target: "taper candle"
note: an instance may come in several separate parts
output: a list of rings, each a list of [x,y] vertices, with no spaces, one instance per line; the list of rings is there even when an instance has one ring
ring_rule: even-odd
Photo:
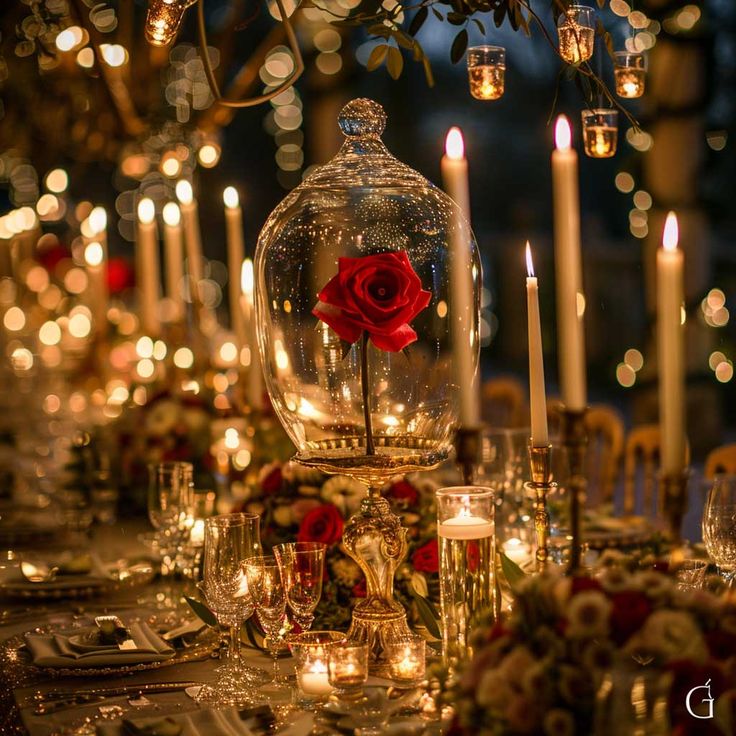
[[[578,155],[571,147],[571,129],[567,118],[562,115],[557,118],[555,133],[555,149],[552,154],[552,167],[554,206],[555,257],[557,298],[558,357],[562,399],[566,407],[571,410],[583,410],[586,405],[586,377],[583,317],[585,302],[582,287],[582,280],[578,178]]]
[[[531,442],[533,447],[544,447],[548,445],[548,429],[541,325],[538,295],[538,280],[534,272],[530,243],[526,242],[526,260],[528,276],[526,280],[527,302],[529,369],[529,382],[531,425]]]
[[[239,302],[242,306],[242,311],[245,329],[248,353],[250,358],[247,377],[247,388],[246,392],[248,403],[253,410],[261,410],[263,401],[263,379],[259,349],[257,342],[255,319],[255,303],[253,262],[249,257],[242,261],[241,276],[241,285],[242,295]],[[242,347],[241,349],[241,363],[242,361]]]
[[[464,150],[464,143],[461,131],[454,126],[447,134],[444,155],[441,162],[441,170],[444,190],[457,203],[465,221],[459,217],[451,225],[450,247],[451,251],[451,281],[450,304],[451,330],[453,342],[453,364],[455,368],[455,378],[460,394],[460,425],[464,427],[476,427],[480,423],[479,406],[478,369],[474,359],[474,330],[473,278],[471,259],[470,202],[469,198],[468,165]]]
[[[179,206],[174,202],[168,202],[163,209],[165,266],[165,274],[166,294],[172,306],[171,322],[179,322],[184,319],[185,311],[182,290],[182,284],[184,276],[183,265],[183,250],[181,220],[181,214]]]
[[[233,186],[228,186],[223,193],[223,199],[225,207],[225,213],[227,237],[228,278],[231,327],[235,335],[238,348],[242,350],[247,341],[243,310],[241,302],[242,291],[241,286],[238,282],[238,276],[241,272],[244,256],[242,209],[239,203],[238,191]]]
[[[141,327],[144,334],[154,338],[160,334],[160,324],[158,315],[159,283],[160,278],[159,271],[158,241],[155,217],[155,209],[153,201],[147,197],[139,201],[137,212],[138,220],[136,238],[136,279],[139,294]]]
[[[191,292],[194,299],[200,301],[200,282],[203,277],[203,266],[201,236],[197,202],[193,195],[193,190],[189,181],[183,179],[177,182],[175,190],[181,212],[187,258],[188,271],[191,281]]]
[[[683,253],[678,247],[678,222],[675,213],[671,212],[667,215],[663,236],[662,246],[657,253],[657,333],[659,376],[659,411],[661,442],[661,463],[663,474],[674,475],[681,473],[685,466],[684,362],[684,332],[682,315],[683,295]]]

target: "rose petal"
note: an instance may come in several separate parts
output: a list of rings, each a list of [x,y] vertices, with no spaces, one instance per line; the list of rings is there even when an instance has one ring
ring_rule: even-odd
[[[341,339],[352,344],[360,338],[363,329],[347,318],[342,310],[337,309],[331,305],[319,302],[312,311],[313,315],[326,324],[336,332]]]
[[[408,324],[404,324],[390,334],[386,335],[369,332],[371,342],[379,349],[389,352],[398,352],[402,350],[411,343],[417,340],[417,334]]]

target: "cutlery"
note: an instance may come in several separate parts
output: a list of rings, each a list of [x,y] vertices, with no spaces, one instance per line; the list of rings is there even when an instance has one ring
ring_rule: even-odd
[[[59,566],[52,566],[42,562],[34,563],[24,560],[20,564],[20,569],[24,578],[30,582],[35,583],[46,583],[54,580],[59,570]]]
[[[59,700],[68,699],[74,696],[98,695],[104,697],[114,697],[135,694],[140,694],[172,692],[189,688],[201,684],[193,681],[183,681],[179,682],[151,683],[136,685],[129,685],[117,687],[97,688],[78,690],[51,690],[45,693],[37,692],[34,698],[37,702],[45,702],[49,700]]]
[[[45,715],[58,712],[67,709],[77,707],[83,705],[97,703],[105,699],[104,695],[94,695],[90,694],[86,695],[79,694],[63,700],[59,700],[47,702],[41,702],[34,708],[33,713],[36,715]]]

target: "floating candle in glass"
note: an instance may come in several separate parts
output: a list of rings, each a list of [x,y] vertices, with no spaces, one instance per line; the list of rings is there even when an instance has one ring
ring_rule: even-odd
[[[296,675],[300,692],[308,701],[323,700],[334,690],[329,681],[328,664],[331,649],[344,641],[344,636],[341,632],[331,631],[310,631],[293,636],[288,641],[289,647],[296,661]]]
[[[616,94],[623,98],[637,98],[643,95],[645,89],[646,71],[646,58],[643,53],[624,51],[614,53],[614,70]]]
[[[475,99],[484,100],[497,100],[504,94],[505,86],[505,51],[503,47],[485,45],[468,48],[467,58],[470,92]]]
[[[337,690],[338,694],[344,696],[353,692],[359,691],[366,681],[368,676],[368,643],[347,642],[330,648],[328,656],[328,676],[329,684]]]
[[[558,17],[558,27],[559,53],[564,60],[571,64],[579,64],[591,58],[593,54],[595,39],[595,25],[593,9],[587,6],[577,5],[572,5]]]
[[[424,679],[426,668],[426,643],[424,639],[418,636],[402,639],[387,648],[387,655],[389,663],[389,675],[391,679],[400,684],[412,684],[417,683]]]
[[[595,158],[608,158],[616,154],[618,133],[618,111],[610,109],[594,109],[582,111],[582,120],[584,149],[587,156]]]

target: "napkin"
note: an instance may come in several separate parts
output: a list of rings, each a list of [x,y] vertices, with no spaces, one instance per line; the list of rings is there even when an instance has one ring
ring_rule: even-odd
[[[136,717],[123,719],[122,723],[99,723],[96,730],[97,736],[173,736],[177,726],[182,729],[177,736],[250,736],[251,732],[241,718],[236,707],[222,710],[205,709],[165,716]]]
[[[26,643],[31,653],[33,663],[38,666],[47,667],[91,667],[146,663],[165,660],[175,655],[175,650],[164,642],[146,622],[134,623],[129,626],[130,635],[138,647],[134,650],[120,650],[116,645],[112,646],[107,644],[97,646],[89,644],[84,635],[89,629],[68,631],[51,634],[41,634],[29,633],[25,635]]]

